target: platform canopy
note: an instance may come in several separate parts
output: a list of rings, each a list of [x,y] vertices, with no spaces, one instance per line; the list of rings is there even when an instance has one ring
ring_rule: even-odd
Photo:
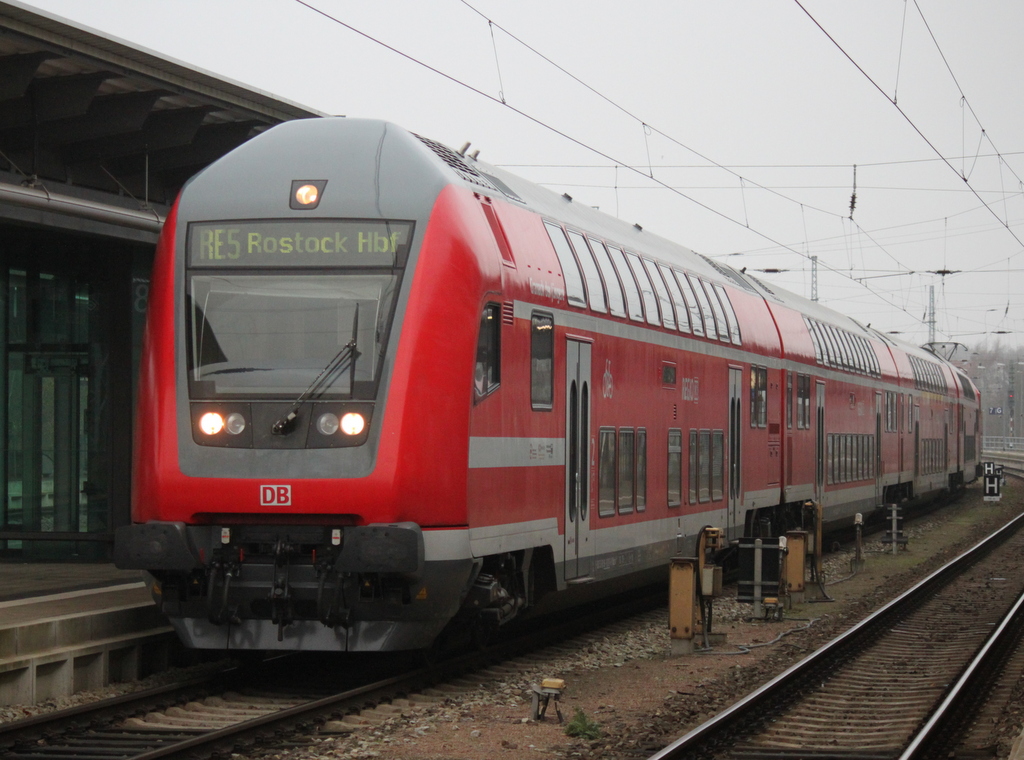
[[[210,74],[14,1],[0,1],[0,206],[32,206],[58,210],[61,195],[79,199],[80,217],[91,202],[162,216],[183,183],[194,173],[261,131],[282,121],[326,115]]]

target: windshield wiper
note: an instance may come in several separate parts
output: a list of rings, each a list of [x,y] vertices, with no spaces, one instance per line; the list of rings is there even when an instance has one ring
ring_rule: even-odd
[[[357,302],[353,319],[352,339],[342,347],[307,388],[295,401],[289,413],[275,422],[271,429],[272,435],[283,435],[289,433],[303,402],[317,392],[321,392],[331,385],[334,381],[345,369],[346,362],[352,373],[351,382],[354,390],[355,372],[355,361],[361,353],[356,349],[358,334],[359,312],[359,305]]]
[[[288,433],[292,424],[297,417],[299,409],[304,401],[315,393],[324,391],[350,364],[354,369],[354,361],[360,355],[356,348],[356,339],[353,338],[335,355],[308,387],[295,401],[290,412],[275,422],[271,431],[273,435],[282,435]]]
[[[245,373],[259,371],[271,371],[273,368],[257,367],[239,367],[235,368],[229,368],[211,371],[204,373],[205,376],[221,374],[240,373]]]

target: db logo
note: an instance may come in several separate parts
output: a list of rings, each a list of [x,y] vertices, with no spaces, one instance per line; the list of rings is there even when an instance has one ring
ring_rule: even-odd
[[[261,506],[291,506],[291,485],[260,485],[260,500]]]

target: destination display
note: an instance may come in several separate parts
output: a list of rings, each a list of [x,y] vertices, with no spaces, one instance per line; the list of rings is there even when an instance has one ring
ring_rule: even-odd
[[[367,220],[317,220],[211,222],[190,224],[188,235],[188,262],[191,267],[390,267],[405,265],[412,237],[413,223],[409,221]]]

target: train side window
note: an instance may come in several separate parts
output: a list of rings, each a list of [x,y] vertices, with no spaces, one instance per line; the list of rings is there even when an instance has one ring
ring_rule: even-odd
[[[660,324],[660,317],[657,300],[649,278],[638,256],[630,252],[626,252],[627,260],[639,286],[646,313],[646,319],[649,324],[656,325]]]
[[[668,433],[667,487],[667,502],[669,507],[679,507],[682,502],[682,431],[678,429],[670,429]]]
[[[633,512],[634,500],[635,470],[635,433],[633,429],[619,429],[618,438],[618,460],[617,501],[619,514],[627,514]]]
[[[624,254],[620,249],[609,245],[607,249],[621,282],[626,298],[629,319],[643,322],[644,318],[640,294],[639,290],[626,262]]]
[[[698,496],[699,502],[704,503],[710,501],[711,457],[711,430],[699,430],[699,473]]]
[[[475,401],[479,401],[497,389],[500,383],[500,331],[501,321],[499,304],[488,304],[484,307],[480,325],[475,367],[474,380]]]
[[[567,301],[572,305],[579,307],[587,307],[587,302],[583,279],[579,268],[563,229],[559,226],[545,221],[545,226],[554,248],[562,270],[566,291]]]
[[[700,283],[704,288],[716,320],[718,327],[718,339],[727,343],[731,341],[730,328],[723,309],[711,283],[701,280]]]
[[[699,469],[698,466],[698,431],[694,429],[689,430],[689,472],[688,503],[693,504],[698,503]]]
[[[826,360],[826,365],[832,367],[838,367],[837,353],[826,325],[818,322],[817,327],[821,339]]]
[[[592,238],[587,239],[594,254],[605,283],[610,311],[613,316],[626,317],[625,303],[622,288],[609,256],[608,252],[603,243]]]
[[[531,405],[534,410],[551,410],[553,406],[554,352],[554,327],[552,315],[538,312],[531,314]]]
[[[846,368],[850,370],[857,370],[857,364],[853,346],[852,336],[844,330],[838,330],[841,340],[841,341],[845,349],[845,354]]]
[[[857,354],[857,361],[859,371],[865,374],[869,374],[870,370],[867,357],[866,346],[864,339],[860,336],[853,336],[854,347]]]
[[[666,287],[661,277],[656,264],[648,259],[642,260],[659,302],[662,316],[662,324],[667,328],[672,330],[676,329],[676,321],[672,304]]]
[[[705,336],[704,323],[701,314],[700,308],[689,280],[684,273],[674,270],[677,282],[686,299],[689,311],[693,334],[699,336]]]
[[[798,399],[797,422],[798,429],[810,429],[810,399],[811,389],[810,376],[798,374],[797,379],[797,395]]]
[[[569,230],[568,234],[584,274],[591,309],[601,313],[608,313],[603,285],[600,273],[591,251],[582,234]]]
[[[849,349],[844,337],[844,331],[837,328],[832,328],[833,334],[838,351],[840,366],[843,369],[850,369],[850,364]]]
[[[658,268],[664,280],[671,298],[675,305],[678,329],[682,332],[690,332],[688,308],[682,293],[676,280],[671,270],[664,265],[659,264]]]
[[[785,395],[786,411],[787,429],[793,429],[794,405],[794,400],[793,395],[794,391],[793,384],[793,373],[790,371],[786,371],[786,390]]]
[[[646,429],[638,428],[636,435],[635,499],[636,512],[644,512],[646,508],[647,476],[647,436]]]
[[[816,361],[819,363],[824,363],[824,353],[821,338],[817,328],[817,324],[814,322],[805,318],[807,327],[811,337],[814,349]]]
[[[835,472],[835,457],[834,434],[828,434],[827,439],[827,457],[828,469],[827,478],[828,484],[834,484],[835,480],[834,474]]]
[[[702,286],[700,279],[692,275],[687,275],[701,310],[706,330],[706,337],[712,340],[716,339],[719,333],[711,307],[710,303]]]
[[[830,325],[824,325],[827,344],[830,346],[833,363],[832,366],[841,369],[844,365],[839,341],[834,327]]]
[[[750,372],[750,426],[754,428],[764,428],[767,424],[767,368],[752,365]]]
[[[742,338],[739,324],[737,316],[727,292],[723,285],[715,284],[712,286],[717,294],[727,318],[729,329],[731,342],[735,345],[742,345]]]
[[[872,371],[875,376],[881,376],[880,366],[873,345],[868,341],[868,356]]]
[[[604,517],[615,515],[616,485],[616,469],[617,465],[616,452],[616,431],[612,428],[601,428],[599,432],[599,516]]]
[[[866,373],[866,362],[863,354],[863,350],[859,336],[851,334],[849,336],[854,353],[854,360],[856,371],[862,373]]]
[[[711,497],[712,501],[720,501],[723,497],[724,471],[724,431],[715,429],[712,433],[711,458]]]

